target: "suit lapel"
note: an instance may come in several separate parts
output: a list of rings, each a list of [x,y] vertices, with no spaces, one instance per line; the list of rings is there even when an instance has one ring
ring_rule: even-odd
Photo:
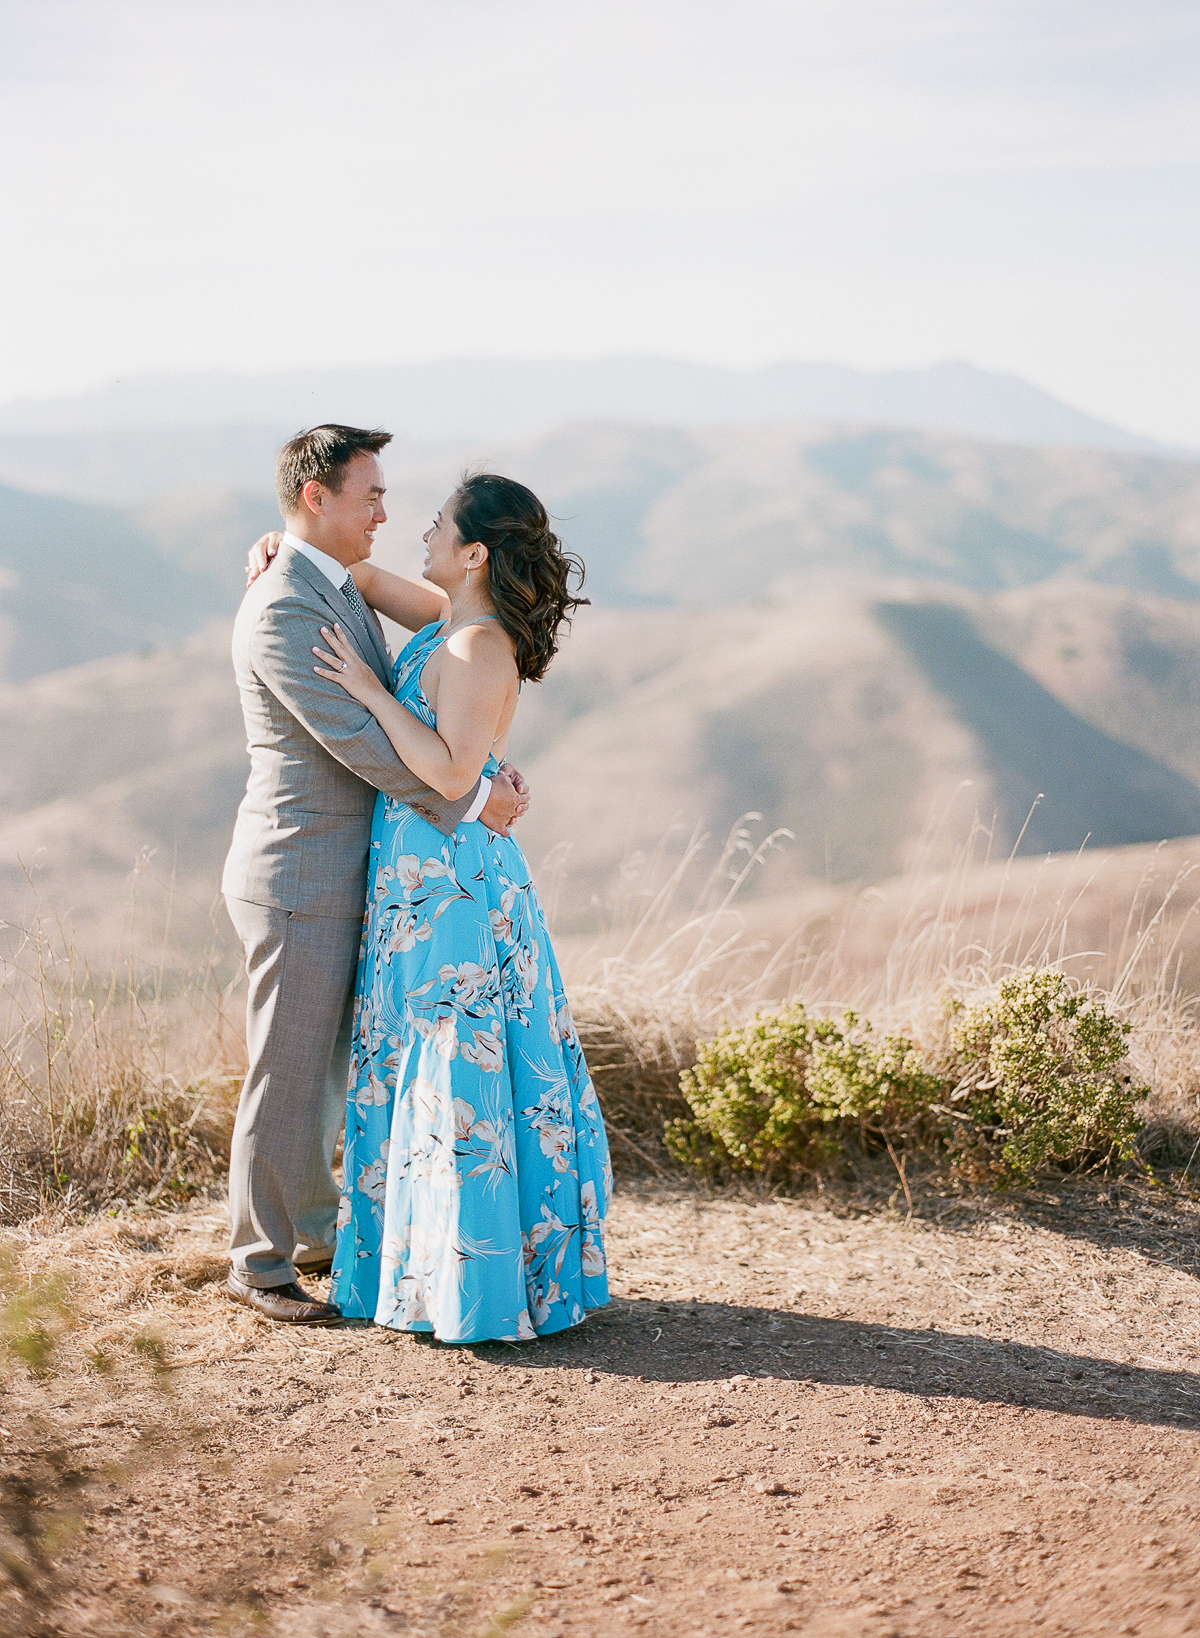
[[[365,604],[369,633],[376,648],[384,669],[385,679],[390,683],[392,664],[392,658],[381,623],[374,610]]]
[[[322,571],[302,554],[286,544],[280,547],[278,567],[299,576],[327,606],[342,627],[349,630],[364,658],[381,681],[390,687],[390,662],[380,628],[378,637],[373,629],[370,610],[365,624],[355,614],[347,600]]]

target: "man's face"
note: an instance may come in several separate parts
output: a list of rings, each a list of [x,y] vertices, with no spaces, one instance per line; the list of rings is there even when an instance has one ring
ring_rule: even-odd
[[[347,565],[367,559],[371,552],[377,527],[387,520],[382,501],[385,490],[382,467],[376,455],[364,452],[354,457],[345,468],[341,490],[335,492],[315,482],[305,486],[305,500],[311,510],[319,519],[320,547]]]

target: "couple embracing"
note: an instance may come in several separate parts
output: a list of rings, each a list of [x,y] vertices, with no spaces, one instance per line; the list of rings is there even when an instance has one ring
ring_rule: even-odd
[[[510,830],[529,802],[525,781],[503,758],[522,683],[542,678],[556,650],[559,626],[579,602],[569,589],[579,562],[561,549],[543,505],[524,485],[489,473],[466,477],[427,531],[423,584],[369,564],[375,528],[386,519],[380,454],[391,435],[327,424],[295,437],[279,453],[276,484],[287,531],[256,543],[232,645],[252,764],[222,881],[227,907],[246,954],[248,1071],[237,1113],[230,1164],[231,1297],[272,1321],[313,1325],[354,1317],[456,1343],[531,1340],[577,1324],[608,1299],[602,1234],[613,1182],[604,1127],[526,861]],[[393,665],[379,614],[415,633]],[[332,1273],[328,1302],[299,1282]],[[332,1172],[344,1126],[342,1188]]]

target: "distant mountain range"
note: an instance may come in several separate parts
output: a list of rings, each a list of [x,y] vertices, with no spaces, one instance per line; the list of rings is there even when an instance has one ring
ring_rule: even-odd
[[[445,445],[486,444],[536,437],[565,422],[607,420],[681,427],[805,421],[939,430],[971,438],[1047,447],[1075,446],[1163,454],[1180,453],[1089,416],[1020,379],[955,361],[921,369],[869,372],[834,364],[793,362],[746,370],[637,357],[595,361],[451,360],[429,365],[296,372],[254,377],[226,373],[133,377],[72,398],[14,401],[0,406],[0,482],[120,503],[139,500],[179,487],[268,488],[274,447],[302,426],[332,420],[389,428],[402,442],[429,450]]]
[[[564,539],[588,564],[588,594],[607,607],[725,607],[771,599],[788,602],[840,588],[943,588],[985,593],[1069,578],[1186,600],[1200,599],[1200,464],[1127,453],[1002,445],[929,432],[802,424],[676,429],[601,423],[577,425],[486,453],[490,462],[530,483],[550,505]],[[237,607],[247,544],[280,520],[271,496],[200,487],[120,509],[0,488],[0,678],[15,681],[65,665],[179,638]],[[377,544],[378,561],[417,572],[421,534],[478,448],[461,446],[434,457],[403,447],[389,465],[388,523]]]
[[[278,519],[273,505],[209,495],[195,506],[160,504],[141,513],[0,487],[0,681],[15,682],[105,656],[147,650],[185,636],[236,607],[243,579],[238,570],[248,542]]]

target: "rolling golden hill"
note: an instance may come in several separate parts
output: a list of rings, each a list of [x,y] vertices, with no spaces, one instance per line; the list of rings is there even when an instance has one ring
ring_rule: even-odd
[[[556,852],[561,927],[580,931],[605,925],[614,883],[633,893],[643,862],[665,843],[668,855],[700,824],[716,841],[748,810],[795,833],[755,878],[758,894],[788,894],[809,884],[873,881],[900,873],[920,849],[931,818],[948,810],[996,817],[994,852],[1072,852],[1083,844],[1110,849],[1200,833],[1200,740],[1187,679],[1200,676],[1200,608],[1101,587],[1057,584],[990,597],[886,599],[849,590],[756,608],[583,610],[545,685],[526,689],[511,750],[536,789],[521,839],[535,866]],[[151,880],[174,876],[178,916],[205,926],[247,766],[224,624],[151,654],[98,661],[0,691],[0,914],[18,920],[26,866],[78,926],[111,927],[137,859]]]

